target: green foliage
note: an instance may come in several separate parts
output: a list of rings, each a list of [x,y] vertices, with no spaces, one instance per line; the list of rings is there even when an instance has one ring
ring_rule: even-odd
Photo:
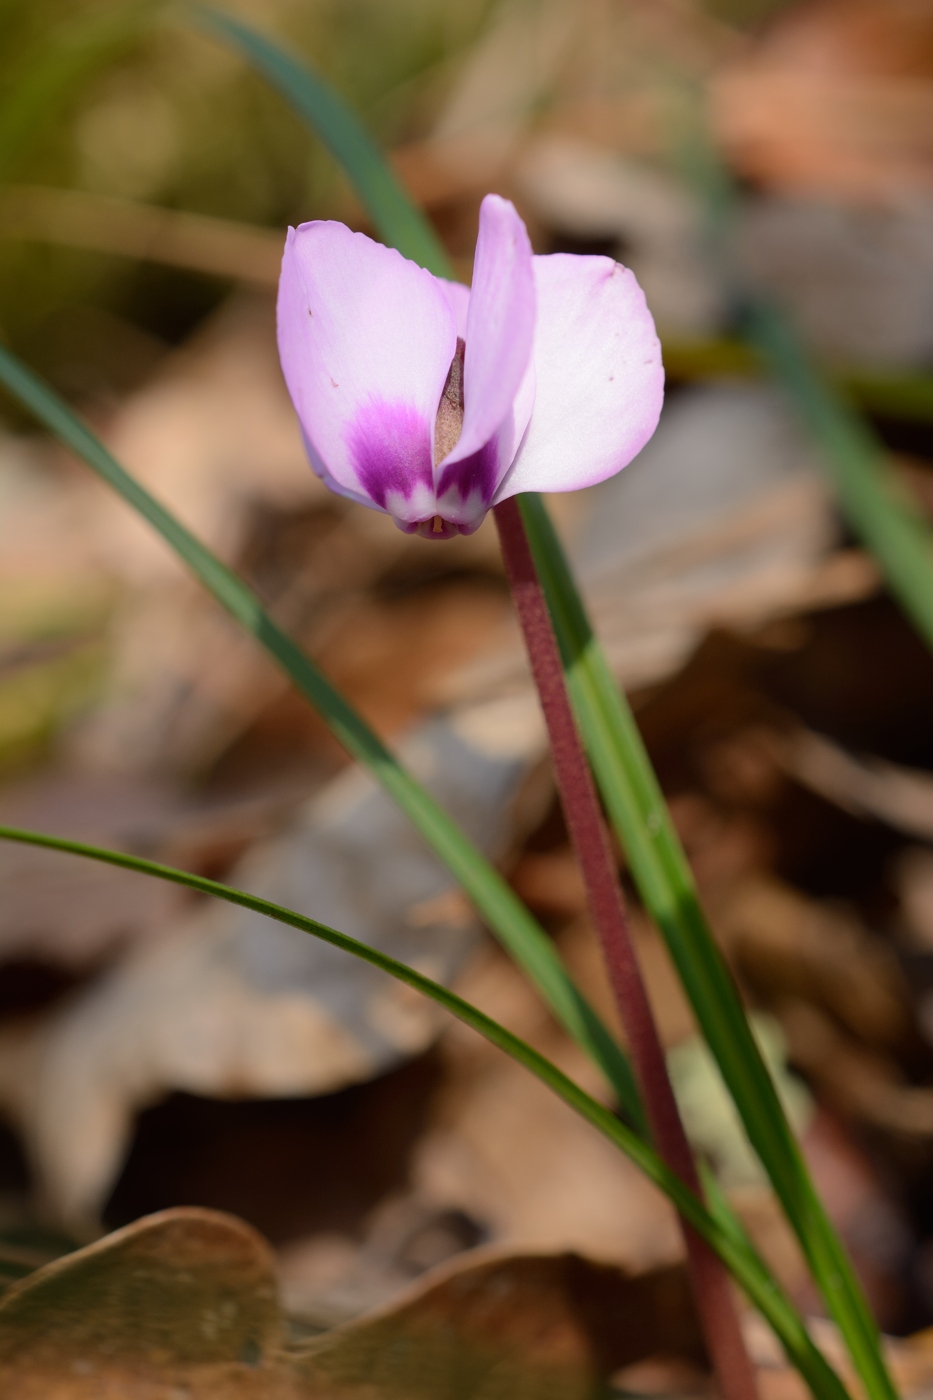
[[[794,399],[797,408],[822,451],[821,456],[843,512],[876,559],[894,596],[932,650],[933,646],[933,536],[928,523],[889,467],[882,444],[864,421],[827,384],[811,364],[789,323],[775,310],[761,303],[752,303],[747,316],[748,338],[760,349]]]
[[[314,936],[376,967],[435,1002],[531,1072],[625,1154],[670,1198],[680,1212],[718,1253],[775,1332],[816,1395],[827,1400],[847,1400],[846,1390],[811,1340],[802,1320],[741,1233],[735,1233],[734,1222],[709,1212],[646,1142],[523,1040],[447,988],[385,954],[321,923],[264,899],[212,880],[127,854],[30,831],[0,825],[0,838],[70,853],[166,880],[233,903]]]
[[[915,371],[898,371],[837,367],[830,379],[841,395],[866,413],[917,422],[933,422],[933,374]],[[679,380],[703,380],[753,376],[763,371],[768,363],[762,336],[755,335],[758,351],[750,342],[737,339],[687,339],[665,336],[663,340],[663,357],[668,377]]]
[[[367,208],[373,211],[379,234],[388,245],[398,248],[440,276],[451,276],[450,266],[425,219],[409,200],[361,123],[341,100],[304,65],[280,47],[247,26],[210,8],[199,11],[206,25],[243,50],[256,70],[266,77],[321,136],[333,157],[343,168],[354,172],[354,183]]]
[[[702,1030],[746,1129],[805,1253],[815,1279],[872,1396],[895,1396],[881,1354],[877,1330],[851,1265],[816,1192],[729,971],[708,926],[688,864],[627,701],[615,683],[591,629],[558,538],[539,496],[521,497],[523,515],[556,630],[574,706],[607,810],[627,854],[642,901],[661,931]]]
[[[644,1114],[628,1061],[617,1044],[565,972],[552,943],[505,882],[297,646],[265,613],[256,595],[139,485],[60,399],[7,351],[0,348],[0,380],[46,427],[85,461],[158,531],[223,607],[264,647],[320,713],[342,745],[378,779],[460,883],[500,941],[535,984],[559,1021],[602,1069],[639,1132],[631,1135],[645,1148]],[[714,1190],[710,1197],[722,1234],[729,1240],[729,1268],[739,1252],[745,1260],[744,1273],[735,1274],[760,1291],[777,1298],[777,1287],[725,1203]],[[784,1342],[803,1373],[811,1376],[812,1364],[800,1355],[802,1324],[794,1323]],[[839,1395],[839,1383],[834,1377],[815,1393]],[[36,843],[55,839],[32,837]]]
[[[161,535],[220,604],[264,647],[318,712],[347,751],[372,772],[462,886],[492,930],[534,982],[560,1021],[601,1067],[633,1122],[643,1123],[641,1104],[628,1062],[618,1044],[566,974],[552,942],[506,882],[297,645],[267,616],[257,595],[131,477],[59,397],[6,350],[0,347],[0,381],[43,425],[79,456]]]

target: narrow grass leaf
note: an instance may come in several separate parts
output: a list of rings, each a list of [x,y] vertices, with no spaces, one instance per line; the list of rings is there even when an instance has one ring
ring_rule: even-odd
[[[57,394],[4,347],[0,346],[0,382],[51,432],[80,457],[161,535],[224,609],[262,645],[324,719],[340,743],[375,776],[457,880],[494,933],[531,978],[558,1019],[603,1070],[630,1119],[645,1131],[642,1105],[627,1057],[563,968],[553,943],[502,877],[444,811],[406,769],[293,640],[274,623],[248,585],[221,562],[131,476]]]
[[[685,177],[694,185],[706,211],[708,251],[743,315],[742,338],[768,363],[791,396],[814,437],[844,513],[875,554],[893,592],[929,644],[933,643],[933,536],[889,472],[880,444],[867,426],[813,366],[785,317],[743,284],[727,252],[739,202],[738,190],[711,137],[707,115],[692,108],[679,149]],[[816,1280],[846,1342],[868,1395],[874,1400],[893,1400],[895,1392],[883,1358],[877,1328],[846,1254],[816,1194],[772,1085],[757,1105],[752,1091],[737,1077],[733,1097],[806,1254]],[[657,846],[683,910],[681,939],[686,949],[694,947],[697,977],[710,974],[709,989],[717,1001],[723,992],[719,1015],[740,1050],[739,1037],[746,1040],[747,1072],[755,1076],[762,1092],[770,1079],[751,1036],[728,1011],[730,999],[741,1012],[733,987],[716,985],[710,958],[702,968],[702,947],[713,944],[694,890],[679,883],[681,870],[690,873],[672,831],[660,831]],[[739,1068],[724,1055],[716,1055],[725,1079]],[[603,708],[619,721],[606,694]],[[638,765],[644,753],[630,752],[631,763]],[[637,740],[637,731],[628,713],[628,725]]]
[[[926,642],[933,649],[933,532],[906,490],[893,475],[881,440],[850,403],[871,376],[856,376],[853,384],[836,386],[815,365],[788,318],[741,275],[729,253],[740,200],[740,192],[711,135],[709,116],[691,101],[683,108],[686,119],[676,151],[685,179],[693,186],[705,212],[707,252],[740,314],[738,329],[746,346],[761,357],[787,391],[820,450],[822,464],[833,485],[841,509],[875,557],[893,594]],[[891,396],[891,380],[875,384],[877,411],[906,409],[909,416],[922,418],[933,400],[929,376],[908,378]]]
[[[264,646],[354,757],[370,769],[458,880],[501,943],[531,979],[559,1021],[602,1070],[642,1140],[649,1138],[643,1108],[627,1057],[569,977],[551,941],[502,878],[331,685],[296,644],[275,625],[251,590],[135,481],[58,396],[4,348],[0,346],[0,381],[58,438],[81,457],[161,534],[224,608]],[[757,1257],[738,1221],[731,1216],[730,1229],[735,1249],[741,1240],[747,1255]],[[772,1290],[776,1285],[759,1258],[756,1266]],[[724,1201],[718,1201],[718,1212],[722,1220],[731,1215]]]
[[[129,854],[32,831],[0,825],[0,838],[84,857],[165,880],[233,903],[314,936],[376,967],[428,997],[531,1072],[621,1150],[670,1198],[678,1210],[718,1253],[751,1300],[777,1333],[788,1355],[821,1400],[849,1400],[843,1384],[811,1340],[801,1318],[742,1235],[710,1213],[646,1142],[524,1041],[452,991],[372,947],[305,916],[260,897],[213,880]]]
[[[921,422],[933,422],[933,373],[854,366],[838,366],[828,379],[837,391],[863,411],[881,416]],[[767,364],[760,335],[755,337],[758,349],[747,340],[686,338],[664,335],[662,339],[662,353],[668,379],[694,381],[720,378],[753,377],[764,373]]]
[[[745,322],[747,336],[770,363],[776,375],[790,393],[819,448],[843,513],[877,560],[890,589],[929,647],[933,648],[933,532],[904,487],[897,480],[887,460],[884,447],[868,424],[836,393],[816,370],[787,319],[771,306],[757,301],[750,303]]]
[[[735,984],[709,929],[689,867],[627,701],[615,683],[589,622],[558,538],[540,496],[527,494],[518,499],[552,614],[574,706],[607,810],[625,850],[643,903],[662,932],[699,1023],[754,1146],[802,1246],[819,1287],[871,1395],[893,1400],[894,1393],[882,1356],[877,1329],[846,1254],[817,1195],[769,1073],[749,1027]]]
[[[367,131],[348,105],[304,62],[242,21],[208,7],[198,7],[195,13],[204,27],[214,31],[240,50],[312,128],[350,178],[373,219],[382,240],[441,277],[453,276],[447,256],[425,217],[408,198]]]

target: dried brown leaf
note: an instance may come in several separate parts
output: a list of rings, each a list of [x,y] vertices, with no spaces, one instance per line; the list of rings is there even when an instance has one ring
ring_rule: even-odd
[[[296,1360],[296,1371],[309,1381],[333,1385],[341,1400],[511,1400],[588,1400],[597,1385],[615,1371],[662,1350],[695,1362],[703,1355],[684,1269],[674,1266],[634,1278],[611,1266],[599,1266],[574,1254],[540,1256],[478,1251],[440,1270],[391,1307],[327,1335]]]
[[[270,1249],[255,1230],[233,1217],[195,1208],[183,1208],[148,1217],[39,1270],[9,1290],[0,1303],[0,1388],[9,1400],[98,1400],[119,1396],[131,1400],[165,1400],[182,1394],[197,1400],[223,1395],[269,1399],[291,1393],[273,1381],[274,1358],[283,1334]]]

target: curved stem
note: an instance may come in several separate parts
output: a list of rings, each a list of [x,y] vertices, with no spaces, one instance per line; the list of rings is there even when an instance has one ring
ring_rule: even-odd
[[[599,936],[653,1136],[664,1161],[695,1194],[702,1196],[698,1173],[673,1094],[660,1041],[630,935],[619,878],[594,785],[570,705],[557,642],[516,499],[511,497],[494,508],[506,569],[550,736],[555,775],[568,830],[584,877],[592,919]],[[725,1400],[754,1400],[757,1394],[754,1372],[744,1345],[728,1277],[717,1256],[685,1220],[684,1232],[697,1306],[711,1359]]]

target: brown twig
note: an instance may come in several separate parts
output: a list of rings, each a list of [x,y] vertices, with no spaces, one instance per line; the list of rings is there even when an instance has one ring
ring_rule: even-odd
[[[493,508],[505,565],[550,737],[555,774],[567,826],[586,885],[591,916],[598,932],[655,1143],[668,1166],[698,1195],[703,1196],[696,1167],[674,1098],[663,1052],[630,935],[619,878],[594,785],[568,697],[557,642],[516,499],[512,497]],[[709,1353],[724,1400],[756,1400],[756,1376],[744,1345],[728,1274],[715,1252],[682,1221],[697,1306]]]

